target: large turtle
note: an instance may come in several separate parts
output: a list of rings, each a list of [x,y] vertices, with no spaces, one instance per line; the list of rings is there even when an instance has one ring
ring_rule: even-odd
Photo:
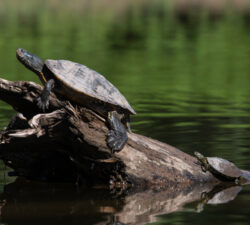
[[[201,164],[202,169],[204,172],[209,171],[216,176],[222,179],[223,180],[233,181],[237,184],[244,184],[247,180],[242,174],[241,170],[237,167],[233,163],[228,161],[228,160],[217,157],[206,157],[202,155],[202,154],[198,152],[194,152],[195,157],[196,157]]]
[[[51,91],[53,91],[76,103],[87,107],[104,116],[109,121],[110,129],[107,138],[107,144],[112,151],[120,151],[124,146],[128,138],[125,126],[130,133],[129,118],[130,114],[135,115],[136,113],[116,87],[113,86],[105,77],[93,70],[81,64],[66,60],[54,60],[48,59],[44,61],[37,56],[20,47],[16,52],[18,60],[28,68],[38,75],[44,86],[41,96],[38,99],[38,106],[44,111],[49,107],[49,96]]]

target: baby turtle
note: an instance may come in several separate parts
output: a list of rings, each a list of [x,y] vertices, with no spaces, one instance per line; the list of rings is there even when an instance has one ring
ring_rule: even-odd
[[[128,138],[125,126],[130,133],[129,118],[130,114],[135,115],[136,113],[116,87],[113,86],[105,77],[93,70],[81,64],[66,60],[54,60],[48,59],[44,61],[37,56],[21,48],[16,50],[17,59],[26,67],[38,75],[44,86],[41,96],[38,99],[38,106],[44,111],[49,107],[49,95],[52,90],[77,104],[85,106],[93,110],[106,118],[110,125],[110,129],[107,138],[107,144],[111,151],[120,151],[124,146]]]
[[[205,173],[207,170],[209,171],[213,174],[219,178],[221,178],[223,180],[234,181],[236,184],[240,184],[244,183],[246,179],[242,176],[242,174],[241,170],[232,163],[227,160],[221,158],[215,157],[204,157],[201,153],[197,152],[194,152],[195,157],[198,159],[201,164],[202,169]]]

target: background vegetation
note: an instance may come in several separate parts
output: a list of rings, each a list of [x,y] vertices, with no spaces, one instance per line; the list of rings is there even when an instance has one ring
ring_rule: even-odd
[[[79,62],[103,74],[120,89],[137,112],[136,116],[132,118],[132,125],[133,131],[158,139],[178,147],[191,154],[195,150],[201,151],[208,155],[222,156],[235,162],[242,168],[250,169],[250,143],[249,139],[250,127],[250,73],[250,14],[248,1],[209,1],[181,0],[175,1],[153,0],[122,1],[104,0],[97,1],[85,0],[21,0],[0,0],[0,77],[12,80],[31,80],[39,82],[36,76],[21,65],[15,58],[15,51],[19,46],[27,49],[43,58],[66,59]],[[0,127],[6,125],[14,111],[4,103],[0,102]],[[170,219],[178,224],[179,216]]]

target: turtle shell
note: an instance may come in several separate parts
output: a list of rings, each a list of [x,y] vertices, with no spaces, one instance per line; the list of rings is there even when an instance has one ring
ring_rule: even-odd
[[[82,101],[90,101],[89,97],[90,98],[101,101],[104,103],[107,103],[115,107],[118,107],[128,111],[131,114],[136,114],[136,113],[125,98],[119,91],[116,87],[115,87],[103,76],[97,72],[81,64],[66,60],[51,60],[49,59],[45,61],[45,65],[57,80],[61,83],[63,87],[61,91],[65,95],[70,99],[80,104],[85,104],[87,103]]]
[[[232,178],[233,179],[237,178],[241,176],[241,172],[239,168],[235,166],[236,165],[231,162],[230,162],[227,160],[221,158],[215,157],[207,157],[207,161],[210,166],[211,169],[218,174],[228,178]]]

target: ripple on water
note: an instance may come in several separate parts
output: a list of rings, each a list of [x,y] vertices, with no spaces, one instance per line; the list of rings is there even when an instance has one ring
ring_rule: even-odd
[[[250,103],[243,102],[241,105],[237,102],[231,101],[226,98],[210,96],[208,95],[202,97],[192,93],[184,92],[176,92],[172,91],[170,95],[164,95],[160,93],[154,93],[153,98],[151,95],[141,94],[144,98],[136,105],[137,109],[137,115],[132,118],[132,127],[138,132],[178,147],[192,155],[194,150],[198,150],[209,156],[217,156],[224,157],[235,162],[240,166],[246,169],[250,169],[250,158],[245,156],[249,155],[250,143],[249,139],[250,123]],[[156,101],[156,96],[158,96]]]

